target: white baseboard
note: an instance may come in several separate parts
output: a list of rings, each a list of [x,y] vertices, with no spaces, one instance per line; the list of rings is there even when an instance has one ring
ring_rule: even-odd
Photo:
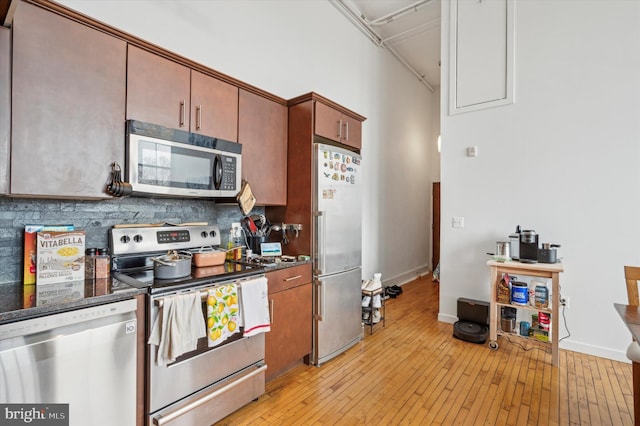
[[[424,265],[426,266],[419,267],[409,271],[397,276],[387,279],[383,279],[383,286],[391,286],[396,285],[400,286],[407,283],[419,278],[423,277],[429,273],[429,269],[428,265]]]
[[[621,362],[630,363],[629,359],[626,357],[626,353],[624,352],[602,347],[590,345],[566,339],[560,342],[559,347],[562,349],[581,353]]]
[[[450,315],[439,313],[438,316],[438,321],[452,324],[458,321],[458,318],[459,317]]]

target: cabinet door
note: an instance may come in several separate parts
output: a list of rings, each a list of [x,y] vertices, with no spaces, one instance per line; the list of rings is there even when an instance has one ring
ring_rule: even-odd
[[[455,113],[469,111],[512,103],[513,99],[514,25],[513,0],[505,0],[477,2],[454,0],[450,2],[451,10],[450,22],[451,28],[450,48],[451,52],[450,83],[450,113]]]
[[[191,132],[202,134],[234,142],[238,142],[238,91],[237,87],[196,71],[191,71]]]
[[[124,119],[126,63],[126,45],[124,41],[24,2],[20,2],[15,13],[13,31],[12,141],[11,158],[11,194],[73,198],[110,198],[104,191],[111,170],[110,165],[114,160],[122,164],[124,160]]]
[[[312,289],[311,282],[307,284],[269,295],[269,301],[272,315],[271,320],[271,331],[265,335],[265,362],[268,366],[267,373],[267,379],[271,379],[284,372],[289,368],[302,361],[303,358],[311,352],[312,314]]]
[[[287,108],[283,105],[241,89],[239,96],[239,119],[238,142],[242,144],[242,175],[250,184],[259,205],[285,205],[287,194],[286,190],[287,182]]]
[[[9,164],[10,110],[10,35],[10,29],[0,26],[0,194],[8,194]]]
[[[357,149],[361,149],[361,141],[362,123],[334,109],[319,102],[315,102],[315,134],[322,137],[351,146]]]
[[[340,142],[343,136],[344,128],[344,124],[342,114],[334,109],[319,102],[315,102],[315,134],[322,137],[338,142]]]
[[[175,129],[189,130],[190,90],[190,69],[184,66],[134,46],[129,45],[128,50],[127,77],[127,108],[126,115],[127,119],[133,119]]]

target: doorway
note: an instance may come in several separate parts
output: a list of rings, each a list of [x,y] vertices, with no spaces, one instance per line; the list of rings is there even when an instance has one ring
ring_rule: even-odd
[[[433,272],[439,263],[440,255],[440,182],[434,182],[432,185],[432,253],[431,266]]]

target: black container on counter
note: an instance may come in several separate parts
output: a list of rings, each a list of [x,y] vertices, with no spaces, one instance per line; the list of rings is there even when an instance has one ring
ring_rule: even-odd
[[[87,248],[85,251],[85,279],[92,280],[95,276],[95,260],[97,252],[97,248]]]
[[[261,243],[269,242],[266,236],[247,236],[247,240],[248,248],[255,254],[261,254]]]

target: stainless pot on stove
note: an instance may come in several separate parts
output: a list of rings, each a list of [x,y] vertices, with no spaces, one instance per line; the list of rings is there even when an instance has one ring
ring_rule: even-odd
[[[151,259],[154,263],[154,279],[173,279],[182,278],[191,275],[191,267],[192,257],[191,253],[185,252],[178,253],[175,251],[170,251],[168,254]]]

